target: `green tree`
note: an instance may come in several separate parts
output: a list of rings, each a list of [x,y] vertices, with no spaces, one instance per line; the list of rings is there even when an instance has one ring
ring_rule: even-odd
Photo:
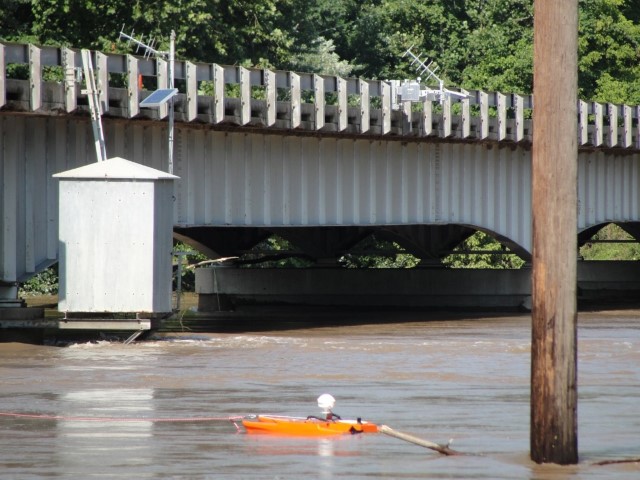
[[[371,235],[359,242],[347,253],[339,259],[339,263],[346,268],[411,268],[419,265],[420,259],[409,253],[401,246],[397,243],[392,241],[377,238],[376,235]]]
[[[443,259],[443,264],[451,268],[474,268],[497,269],[514,269],[521,268],[525,262],[519,257],[511,252],[492,237],[481,231],[477,231],[476,233],[468,238],[453,250],[462,252],[460,253],[453,253]],[[477,251],[478,253],[472,254],[466,253],[472,251]]]
[[[57,263],[41,272],[35,275],[19,286],[19,295],[22,296],[49,295],[56,295],[58,292],[58,265]]]
[[[460,74],[463,59],[468,55],[465,39],[467,32],[466,24],[460,16],[464,10],[464,1],[438,0],[430,2],[412,2],[404,0],[378,0],[364,3],[358,18],[354,21],[352,31],[347,35],[349,56],[353,63],[363,66],[357,71],[360,75],[373,78],[414,78],[416,74],[415,66],[411,66],[408,58],[403,58],[403,54],[408,48],[413,46],[415,51],[437,61],[440,76],[456,83],[461,79]]]
[[[602,102],[640,104],[640,27],[638,23],[640,6],[636,0],[581,0],[580,5],[579,66],[579,97]],[[625,17],[625,13],[632,14],[631,18]]]
[[[357,75],[367,78],[414,78],[417,74],[410,61],[402,56],[408,47],[435,61],[439,65],[438,75],[449,83],[471,89],[524,93],[532,92],[533,0],[431,0],[427,2],[396,0],[161,0],[150,2],[139,0],[4,0],[0,5],[0,39],[98,49],[109,52],[132,51],[117,38],[121,27],[158,41],[158,48],[167,50],[171,29],[176,32],[176,53],[178,58],[197,61]],[[640,104],[640,6],[638,0],[580,0],[579,63],[579,91],[582,98],[604,102]]]
[[[592,237],[591,241],[580,247],[580,255],[585,260],[640,260],[640,244],[632,236],[617,225],[613,224],[608,224],[601,229]]]
[[[292,70],[345,77],[349,76],[355,66],[344,60],[341,60],[335,51],[335,46],[332,40],[328,40],[320,36],[315,42],[303,52],[299,53],[293,55],[289,63]]]
[[[274,234],[257,244],[239,258],[237,262],[241,267],[254,268],[299,268],[312,266],[313,262],[309,257],[299,252],[299,250],[287,240],[279,236]]]
[[[31,26],[33,22],[33,14],[30,0],[3,0],[0,3],[0,38],[9,41],[26,42],[35,40],[31,35]]]
[[[468,44],[473,47],[463,71],[463,84],[466,88],[519,93],[531,93],[533,80],[533,0],[471,0],[466,3],[467,23],[469,27]]]
[[[128,33],[132,30],[145,39],[155,39],[158,43],[156,48],[167,50],[171,29],[176,32],[176,57],[192,60],[223,63],[276,64],[282,61],[288,54],[292,41],[277,25],[282,13],[276,6],[288,3],[287,0],[184,0],[180,1],[160,0],[155,2],[120,0],[41,0],[33,3],[33,33],[40,43],[99,49],[105,51],[128,51],[126,45],[117,42],[120,30],[124,27]]]

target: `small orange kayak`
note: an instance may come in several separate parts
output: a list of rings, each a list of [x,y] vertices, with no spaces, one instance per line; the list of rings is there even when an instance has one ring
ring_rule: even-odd
[[[291,436],[324,436],[365,433],[374,433],[378,432],[378,426],[372,423],[360,420],[325,420],[314,417],[305,418],[301,417],[280,416],[268,415],[255,415],[242,418],[242,423],[248,433],[264,433]]]

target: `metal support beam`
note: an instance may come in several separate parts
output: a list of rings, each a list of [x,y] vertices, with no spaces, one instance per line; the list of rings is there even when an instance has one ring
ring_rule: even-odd
[[[162,58],[158,57],[156,60],[157,70],[157,89],[167,89],[169,85],[168,70],[168,62]],[[163,119],[167,117],[169,112],[169,106],[168,102],[164,102],[157,107],[158,115],[158,119]]]
[[[524,99],[521,95],[513,94],[512,100],[515,113],[515,131],[513,137],[516,142],[520,142],[524,140]]]
[[[614,147],[618,145],[618,107],[613,104],[608,104],[608,115],[609,119],[608,138],[608,147]]]
[[[470,137],[470,133],[471,122],[470,103],[470,97],[466,97],[461,100],[461,123],[461,137],[465,139]]]
[[[268,126],[273,126],[276,122],[277,100],[276,76],[275,72],[268,70],[263,70],[263,79],[266,95],[266,107],[265,124]]]
[[[381,82],[380,86],[381,90],[382,108],[382,134],[384,135],[388,134],[391,130],[391,105],[392,101],[391,96],[391,87],[388,82]]]
[[[148,319],[81,319],[67,318],[59,320],[58,327],[61,330],[95,330],[93,331],[110,330],[124,331],[129,330],[143,331],[151,329],[151,321]]]
[[[238,67],[238,72],[240,87],[240,101],[241,105],[240,112],[240,125],[247,125],[251,119],[251,92],[250,71],[243,67]]]
[[[140,112],[139,101],[139,78],[138,59],[131,55],[127,55],[127,91],[128,95],[127,112],[129,118],[135,117]]]
[[[293,130],[301,126],[301,92],[300,77],[297,73],[289,72],[289,83],[291,99],[290,100],[290,126]]]
[[[589,142],[588,133],[588,103],[579,99],[578,103],[579,121],[578,136],[580,145],[585,145]]]
[[[41,60],[41,49],[36,47],[33,45],[29,45],[29,61],[30,83],[30,105],[31,111],[36,111],[40,109],[42,105],[42,100],[41,89],[42,83]]]
[[[196,66],[193,62],[185,62],[186,72],[186,84],[187,86],[186,91],[187,117],[188,121],[194,121],[197,117],[197,77]]]
[[[4,106],[6,102],[6,75],[5,54],[5,46],[0,42],[0,107]]]
[[[622,105],[624,128],[623,126],[622,145],[625,148],[629,148],[633,145],[632,140],[633,127],[632,118],[632,111],[631,107],[627,105]]]
[[[603,105],[594,101],[593,106],[593,111],[595,119],[594,129],[592,141],[592,145],[597,146],[603,145],[604,132],[603,125]]]
[[[109,82],[108,59],[107,55],[97,51],[95,55],[96,67],[96,85],[98,89],[99,99],[101,106],[102,114],[109,112],[109,98],[108,94],[109,88]]]
[[[62,58],[62,63],[64,78],[64,95],[65,111],[68,113],[73,112],[77,107],[76,80],[76,53],[72,50],[68,48],[61,48]]]
[[[344,78],[336,77],[337,84],[338,106],[338,131],[343,131],[347,128],[348,124],[348,103],[347,86],[347,82]]]
[[[210,66],[213,80],[214,89],[213,110],[212,115],[214,124],[220,123],[224,120],[225,114],[224,70],[220,65],[212,64]]]
[[[489,110],[488,105],[489,101],[489,97],[488,93],[482,91],[478,93],[480,106],[479,130],[477,133],[477,137],[480,139],[487,139],[489,135]]]
[[[422,116],[422,132],[423,136],[428,136],[433,135],[433,102],[426,97],[423,101]]]
[[[505,140],[507,136],[507,103],[507,98],[504,94],[497,92],[496,95],[497,110],[498,116],[498,133],[497,131],[499,141]]]
[[[446,95],[442,103],[442,124],[440,133],[443,138],[447,138],[451,136],[452,132],[452,126],[451,97]]]
[[[324,78],[316,74],[313,75],[314,103],[315,124],[314,126],[315,130],[319,130],[323,128],[325,124],[325,93]]]
[[[365,133],[369,131],[370,127],[370,107],[369,88],[369,84],[362,80],[358,80],[358,88],[360,96],[360,133]]]

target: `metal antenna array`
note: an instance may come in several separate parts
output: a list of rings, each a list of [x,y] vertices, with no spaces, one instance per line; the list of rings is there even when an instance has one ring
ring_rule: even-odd
[[[167,56],[170,53],[166,51],[160,51],[155,48],[156,43],[155,39],[151,38],[149,39],[149,43],[145,44],[143,41],[143,35],[140,36],[140,39],[136,39],[134,36],[134,32],[132,29],[131,34],[124,33],[124,25],[120,32],[119,37],[121,39],[126,39],[128,44],[132,43],[136,45],[136,54],[140,48],[144,49],[143,57],[146,59],[150,58],[152,54],[153,55],[161,57]]]
[[[128,44],[133,43],[136,47],[136,53],[140,48],[144,49],[143,57],[147,59],[153,56],[168,59],[168,78],[169,90],[173,90],[173,93],[169,92],[164,101],[168,102],[169,127],[168,130],[168,172],[173,174],[174,114],[174,107],[173,96],[178,91],[174,89],[175,37],[175,31],[171,31],[169,51],[163,51],[155,49],[156,41],[150,37],[149,43],[145,44],[142,40],[142,35],[139,40],[134,37],[134,31],[132,30],[130,35],[124,32],[124,25],[119,34],[119,38],[127,40]]]
[[[436,65],[434,65],[434,61],[430,61],[428,64],[420,59],[421,54],[416,56],[412,51],[410,46],[403,55],[403,57],[409,55],[413,60],[410,65],[417,65],[418,74],[421,76],[427,73],[427,77],[424,80],[426,84],[432,77],[436,79],[440,85],[443,81],[435,74],[439,67]],[[429,60],[425,56],[425,60]],[[432,69],[432,64],[434,66]]]
[[[415,67],[418,73],[417,80],[405,80],[399,87],[399,95],[402,101],[409,101],[416,102],[424,99],[437,100],[442,104],[446,99],[452,97],[465,98],[469,95],[466,91],[458,92],[449,90],[444,87],[444,82],[436,73],[439,67],[425,57],[425,60],[421,59],[421,55],[416,55],[412,50],[412,46],[403,53],[403,57],[408,56],[412,59],[411,65]],[[426,75],[424,82],[426,85],[430,80],[435,79],[438,83],[438,89],[433,89],[428,87],[421,89],[421,76]],[[396,85],[400,82],[395,81]]]

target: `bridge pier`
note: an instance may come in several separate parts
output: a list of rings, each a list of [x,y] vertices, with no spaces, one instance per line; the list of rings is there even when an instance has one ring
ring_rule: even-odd
[[[517,270],[487,270],[432,268],[393,269],[301,268],[282,269],[240,268],[226,267],[200,268],[196,272],[196,291],[199,295],[198,308],[201,312],[226,311],[253,305],[309,306],[347,308],[437,309],[442,310],[503,310],[508,311],[527,310],[531,309],[531,268],[527,266]],[[637,262],[609,261],[578,261],[578,298],[584,304],[614,302],[637,302],[640,292],[640,269]]]
[[[431,268],[395,269],[299,268],[279,269],[215,267],[196,270],[196,290],[199,295],[199,311],[229,310],[244,305],[279,305],[355,308],[381,307],[398,308],[516,310],[530,305],[530,270],[483,270]]]
[[[18,288],[16,282],[2,282],[0,285],[0,309],[7,308],[19,308],[24,306],[24,301],[18,297]]]

